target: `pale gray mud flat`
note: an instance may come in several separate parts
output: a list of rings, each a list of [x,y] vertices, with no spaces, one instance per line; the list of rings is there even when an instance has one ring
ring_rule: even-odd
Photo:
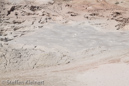
[[[0,64],[2,72],[1,71],[0,80],[4,83],[0,83],[0,86],[8,86],[7,80],[14,81],[14,80],[18,80],[24,82],[28,80],[31,80],[44,81],[44,85],[42,86],[128,86],[129,84],[129,32],[127,31],[114,31],[112,32],[102,31],[97,28],[92,27],[94,26],[89,25],[84,22],[73,22],[73,24],[62,24],[52,23],[53,22],[46,24],[41,28],[27,34],[21,37],[20,37],[8,42],[8,46],[5,50],[7,51],[3,54],[3,59],[1,60],[1,64]],[[10,86],[19,86],[17,82],[14,84],[10,84]],[[20,86],[28,86],[30,85],[22,84]],[[38,86],[37,84],[33,84],[33,86]]]

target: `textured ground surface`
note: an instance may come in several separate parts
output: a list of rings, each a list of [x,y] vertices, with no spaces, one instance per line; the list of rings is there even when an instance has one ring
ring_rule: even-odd
[[[10,0],[11,3],[4,2],[0,0],[0,48],[0,86],[32,86],[24,83],[28,80],[32,81],[34,80],[39,81],[44,81],[44,85],[42,84],[41,86],[104,86],[129,86],[129,38],[129,13],[128,0],[120,1],[122,0],[105,0],[94,0],[93,2],[90,0],[68,0],[70,1],[56,0],[48,3],[49,0],[43,0],[42,3],[38,4],[40,0],[25,0],[24,2],[16,3],[14,5],[15,0]],[[38,85],[33,83],[34,86]],[[21,84],[17,82],[21,82]],[[16,82],[14,81],[19,80]]]

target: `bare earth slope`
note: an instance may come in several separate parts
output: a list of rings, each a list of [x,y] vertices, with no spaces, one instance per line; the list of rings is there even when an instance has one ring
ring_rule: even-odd
[[[129,7],[128,0],[121,1],[119,0],[71,0],[34,0],[27,0],[21,1],[17,0],[9,0],[9,2],[5,1],[0,1],[0,64],[0,86],[39,86],[39,84],[35,83],[30,84],[24,83],[28,81],[35,82],[44,82],[40,86],[129,86],[129,23]]]

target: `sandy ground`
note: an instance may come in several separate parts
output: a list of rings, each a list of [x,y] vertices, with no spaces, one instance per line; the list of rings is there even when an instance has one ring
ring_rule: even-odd
[[[122,0],[95,0],[92,2],[89,0],[72,0],[66,1],[60,0],[47,0],[49,1],[44,0],[39,5],[40,0],[35,1],[33,0],[19,1],[9,0],[10,2],[0,0],[0,63],[0,86],[63,86],[124,86],[129,86],[129,23],[129,11],[128,0],[120,1]]]

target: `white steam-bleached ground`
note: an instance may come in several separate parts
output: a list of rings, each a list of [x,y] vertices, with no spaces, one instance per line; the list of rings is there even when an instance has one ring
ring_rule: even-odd
[[[10,51],[10,53],[8,49],[6,56],[7,65],[5,65],[5,70],[10,71],[12,71],[10,75],[8,72],[1,76],[2,79],[5,80],[8,78],[11,79],[13,78],[23,80],[31,79],[40,80],[44,80],[45,84],[43,85],[48,86],[52,85],[55,86],[94,86],[123,86],[121,85],[128,86],[129,84],[128,82],[129,78],[128,72],[129,70],[129,64],[128,66],[129,60],[129,32],[127,31],[107,31],[102,31],[99,29],[87,24],[88,23],[82,22],[71,22],[74,24],[59,24],[51,22],[52,23],[46,24],[41,28],[35,30],[21,37],[20,37],[8,42],[12,49],[14,50]],[[17,69],[19,70],[21,71],[17,71]],[[22,79],[21,78],[22,75]]]

